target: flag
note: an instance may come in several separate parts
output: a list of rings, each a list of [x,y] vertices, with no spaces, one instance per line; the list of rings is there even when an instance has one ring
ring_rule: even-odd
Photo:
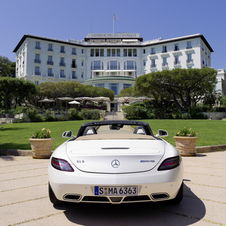
[[[114,13],[113,15],[113,19],[117,21],[118,21],[118,19],[115,15]]]

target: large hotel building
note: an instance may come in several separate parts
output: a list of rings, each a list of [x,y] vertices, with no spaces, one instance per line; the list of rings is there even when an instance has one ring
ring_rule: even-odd
[[[175,38],[167,39],[158,38],[153,40],[145,41],[140,37],[138,33],[90,33],[82,41],[69,39],[67,41],[27,34],[23,36],[14,50],[16,54],[16,77],[26,79],[38,84],[44,82],[77,81],[84,84],[108,88],[114,91],[116,98],[122,89],[133,86],[136,78],[144,74],[167,69],[182,68],[196,68],[211,67],[211,54],[213,50],[203,35],[197,34]],[[220,69],[218,73],[222,74],[218,86],[225,78],[225,71]],[[224,84],[220,88],[224,92]]]

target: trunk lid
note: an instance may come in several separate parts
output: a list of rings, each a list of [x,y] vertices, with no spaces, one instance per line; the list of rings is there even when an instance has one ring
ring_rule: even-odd
[[[94,173],[105,173],[109,174],[128,173],[134,173],[146,171],[153,169],[156,166],[163,156],[165,151],[164,143],[160,140],[102,140],[82,141],[78,141],[74,141],[68,142],[67,147],[67,154],[69,158],[78,169],[85,172]]]

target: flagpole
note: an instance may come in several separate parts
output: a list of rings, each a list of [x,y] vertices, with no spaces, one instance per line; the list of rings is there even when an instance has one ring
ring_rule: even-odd
[[[113,16],[113,34],[114,34],[114,16]],[[113,14],[114,15],[114,14]]]

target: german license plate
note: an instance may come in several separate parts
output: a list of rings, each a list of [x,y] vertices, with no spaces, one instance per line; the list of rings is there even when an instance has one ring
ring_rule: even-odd
[[[95,195],[99,195],[110,196],[133,196],[138,195],[138,188],[137,186],[133,186],[113,187],[97,186],[95,186],[95,190],[94,191]]]

